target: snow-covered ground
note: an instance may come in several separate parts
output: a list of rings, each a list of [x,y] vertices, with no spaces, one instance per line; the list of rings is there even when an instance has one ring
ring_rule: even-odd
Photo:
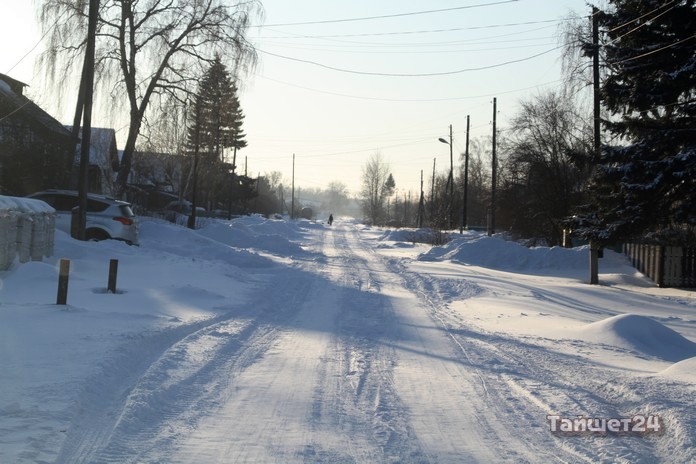
[[[587,285],[587,249],[527,248],[499,238],[466,232],[441,248],[413,243],[414,231],[391,232],[339,219],[332,226],[308,221],[290,222],[249,217],[230,221],[210,221],[198,232],[150,219],[141,224],[141,247],[131,247],[119,242],[78,242],[57,231],[55,256],[43,262],[30,262],[0,273],[0,463],[454,462],[696,462],[696,292],[656,288],[620,255],[607,250],[600,264],[600,286]],[[637,419],[629,425],[638,429],[642,415],[649,417],[647,433],[552,433],[551,428],[578,419]],[[58,259],[71,259],[68,306],[56,306]],[[109,259],[119,259],[117,293],[106,293]]]

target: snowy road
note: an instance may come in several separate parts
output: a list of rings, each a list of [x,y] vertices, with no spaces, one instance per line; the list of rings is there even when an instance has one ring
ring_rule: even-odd
[[[116,371],[81,399],[80,410],[67,433],[56,463],[97,463],[372,462],[631,462],[635,457],[660,459],[660,447],[641,438],[625,437],[558,437],[549,433],[546,415],[551,410],[578,414],[604,410],[620,416],[637,403],[638,391],[651,393],[645,382],[629,377],[619,393],[606,385],[621,374],[615,369],[585,363],[578,357],[529,344],[518,338],[490,334],[467,324],[450,307],[449,296],[455,294],[461,302],[482,295],[501,282],[493,273],[472,272],[467,278],[449,279],[414,270],[403,261],[375,251],[372,243],[350,224],[315,230],[309,255],[295,260],[281,272],[272,269],[246,304],[215,318],[134,340],[112,363]],[[554,302],[567,301],[568,297],[547,289],[543,297]],[[524,283],[507,284],[506,291],[529,291]]]

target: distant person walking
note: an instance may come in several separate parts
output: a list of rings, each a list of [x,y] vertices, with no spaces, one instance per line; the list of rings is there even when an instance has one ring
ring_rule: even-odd
[[[331,226],[333,222],[333,216],[334,215],[330,214],[328,220],[328,224]]]

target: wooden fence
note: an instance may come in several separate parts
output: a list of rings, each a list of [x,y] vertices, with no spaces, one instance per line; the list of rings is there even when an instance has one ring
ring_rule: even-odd
[[[661,287],[696,287],[696,247],[670,246],[642,244],[623,244],[623,251],[631,260],[633,266],[654,281]]]

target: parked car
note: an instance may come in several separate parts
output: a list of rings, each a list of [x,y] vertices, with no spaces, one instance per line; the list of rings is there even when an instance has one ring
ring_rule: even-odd
[[[88,240],[102,240],[111,239],[122,240],[128,243],[137,245],[139,243],[137,218],[133,212],[130,203],[118,200],[106,196],[89,193],[87,197],[86,230],[86,236]],[[78,191],[68,190],[55,190],[51,189],[32,194],[27,197],[44,201],[56,210],[56,228],[70,234],[73,209],[77,207],[79,203]]]

